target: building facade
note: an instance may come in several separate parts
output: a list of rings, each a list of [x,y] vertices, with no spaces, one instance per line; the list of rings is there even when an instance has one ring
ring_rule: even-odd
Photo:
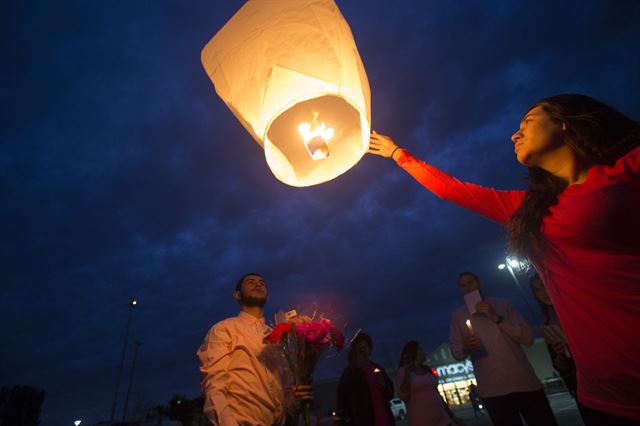
[[[437,372],[440,384],[439,390],[443,398],[451,405],[457,405],[469,402],[469,385],[476,382],[472,361],[468,358],[460,362],[452,357],[449,346],[446,341],[427,354],[427,364]],[[552,393],[566,391],[563,383],[553,368],[546,344],[542,338],[536,338],[532,347],[523,347],[524,351],[536,374],[542,383],[547,393]]]

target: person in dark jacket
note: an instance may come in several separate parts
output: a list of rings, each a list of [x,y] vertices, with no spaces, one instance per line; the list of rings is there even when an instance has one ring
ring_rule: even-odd
[[[348,356],[350,362],[342,373],[339,383],[337,395],[337,411],[339,424],[355,426],[394,426],[395,422],[388,403],[394,397],[394,390],[393,383],[386,373],[383,367],[369,359],[373,346],[372,338],[368,334],[360,332],[355,338],[351,344]]]

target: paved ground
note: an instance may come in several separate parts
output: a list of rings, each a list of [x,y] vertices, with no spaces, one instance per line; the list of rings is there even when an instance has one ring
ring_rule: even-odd
[[[583,426],[575,401],[569,393],[558,393],[560,394],[549,395],[550,404],[553,411],[560,426]],[[468,426],[491,426],[492,424],[487,414],[478,418],[474,418],[472,406],[468,404],[454,409],[454,413],[459,417],[465,421]],[[406,420],[396,422],[396,426],[407,426]]]

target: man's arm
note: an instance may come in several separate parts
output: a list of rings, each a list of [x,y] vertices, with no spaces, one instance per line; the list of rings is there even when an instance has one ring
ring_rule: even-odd
[[[533,345],[534,341],[533,331],[519,312],[514,306],[508,303],[505,315],[498,323],[498,326],[501,332],[518,344],[529,347]]]
[[[202,387],[205,399],[210,403],[213,409],[206,412],[207,416],[214,426],[237,426],[238,424],[233,413],[233,409],[229,405],[226,394],[229,378],[227,368],[230,360],[231,348],[231,336],[229,330],[223,323],[216,325],[210,330],[201,346],[197,352],[200,363],[200,369],[202,380]]]
[[[522,316],[510,302],[504,301],[500,304],[504,305],[504,310],[502,314],[497,313],[489,301],[484,300],[476,304],[476,310],[481,313],[487,316],[488,319],[492,321],[497,325],[501,332],[513,341],[518,344],[530,347],[533,343],[533,333],[532,331]]]

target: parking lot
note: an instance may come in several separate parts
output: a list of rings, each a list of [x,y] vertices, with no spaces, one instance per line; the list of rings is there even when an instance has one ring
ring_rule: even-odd
[[[566,426],[583,426],[575,401],[570,394],[565,392],[551,395],[548,395],[551,407],[555,415],[559,425]],[[470,404],[466,404],[457,407],[453,407],[453,411],[459,418],[463,419],[468,426],[491,426],[492,424],[487,414],[478,418],[474,418],[473,410]],[[407,425],[407,420],[399,420],[395,422],[397,426],[402,426]]]

